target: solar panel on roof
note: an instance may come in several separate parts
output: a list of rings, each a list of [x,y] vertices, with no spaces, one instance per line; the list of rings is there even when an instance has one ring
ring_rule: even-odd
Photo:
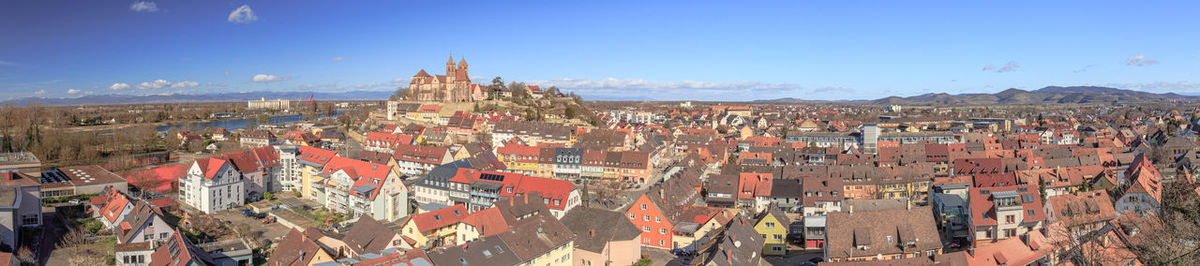
[[[480,179],[494,181],[503,181],[504,177],[503,175],[493,174],[484,173],[480,175]]]

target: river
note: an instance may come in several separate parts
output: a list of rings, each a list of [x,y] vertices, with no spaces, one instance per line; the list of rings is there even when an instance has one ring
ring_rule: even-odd
[[[224,128],[229,131],[245,128],[247,119],[257,119],[253,117],[245,118],[192,122],[176,123],[164,125],[156,127],[157,131],[166,133],[171,127],[180,128],[192,128],[198,130],[202,130],[206,128]],[[303,115],[297,114],[295,115],[290,115],[272,116],[271,125],[279,125],[296,122],[303,121]],[[341,110],[337,110],[335,115],[341,113]],[[327,117],[323,113],[320,117]]]

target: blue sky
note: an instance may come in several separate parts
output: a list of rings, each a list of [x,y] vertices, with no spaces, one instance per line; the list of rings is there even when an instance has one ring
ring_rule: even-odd
[[[486,81],[495,76],[544,85],[555,85],[593,99],[648,99],[743,100],[791,97],[810,99],[873,99],[891,95],[908,96],[932,92],[961,93],[992,93],[1011,87],[1030,90],[1053,85],[1097,85],[1156,92],[1200,93],[1200,2],[1184,1],[1154,3],[1147,1],[1006,1],[999,3],[976,1],[681,1],[452,1],[103,1],[81,0],[47,1],[18,0],[0,2],[0,99],[30,97],[75,97],[92,94],[151,94],[258,91],[317,91],[394,90],[420,69],[442,74],[448,55],[467,56],[473,78]]]

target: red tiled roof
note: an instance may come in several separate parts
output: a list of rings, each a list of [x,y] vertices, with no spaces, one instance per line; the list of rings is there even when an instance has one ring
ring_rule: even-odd
[[[371,195],[361,195],[373,200],[379,194],[380,188],[384,183],[390,172],[391,167],[384,165],[341,157],[335,157],[326,164],[321,173],[324,175],[331,175],[340,170],[347,174],[347,175],[356,182],[352,185],[352,188],[367,185],[372,185],[377,189],[371,190]],[[349,193],[352,195],[359,195],[358,192],[352,189]]]
[[[300,154],[300,160],[320,165],[324,165],[328,163],[332,158],[336,156],[336,152],[309,146],[301,146],[298,150]]]
[[[422,232],[428,232],[432,230],[452,225],[464,221],[469,215],[465,206],[461,204],[458,204],[453,206],[427,212],[415,214],[411,215],[411,222],[415,223],[418,229]]]
[[[197,159],[195,162],[199,167],[204,177],[210,179],[214,178],[219,170],[228,162],[226,160],[218,157],[210,157],[208,158]]]

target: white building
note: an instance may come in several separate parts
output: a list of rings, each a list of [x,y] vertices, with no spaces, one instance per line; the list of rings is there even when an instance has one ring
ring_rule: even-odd
[[[179,198],[185,203],[203,212],[208,213],[237,207],[244,204],[245,190],[245,183],[242,176],[228,160],[211,158],[196,159],[184,178],[179,179]]]
[[[395,221],[408,215],[408,189],[401,181],[398,174],[389,166],[341,157],[334,157],[325,167],[320,175],[327,178],[323,187],[323,191],[317,199],[327,208],[336,212],[350,214],[351,218],[363,215],[368,215],[379,221]]]
[[[285,110],[290,108],[290,100],[280,99],[273,100],[267,101],[265,97],[260,100],[252,100],[248,101],[248,108],[252,110],[257,109],[266,109],[281,110]]]
[[[302,187],[302,170],[305,168],[298,162],[298,147],[293,145],[283,145],[279,146],[274,146],[279,155],[279,166],[278,171],[275,175],[276,180],[275,184],[279,186],[274,190],[281,191],[300,191]]]

